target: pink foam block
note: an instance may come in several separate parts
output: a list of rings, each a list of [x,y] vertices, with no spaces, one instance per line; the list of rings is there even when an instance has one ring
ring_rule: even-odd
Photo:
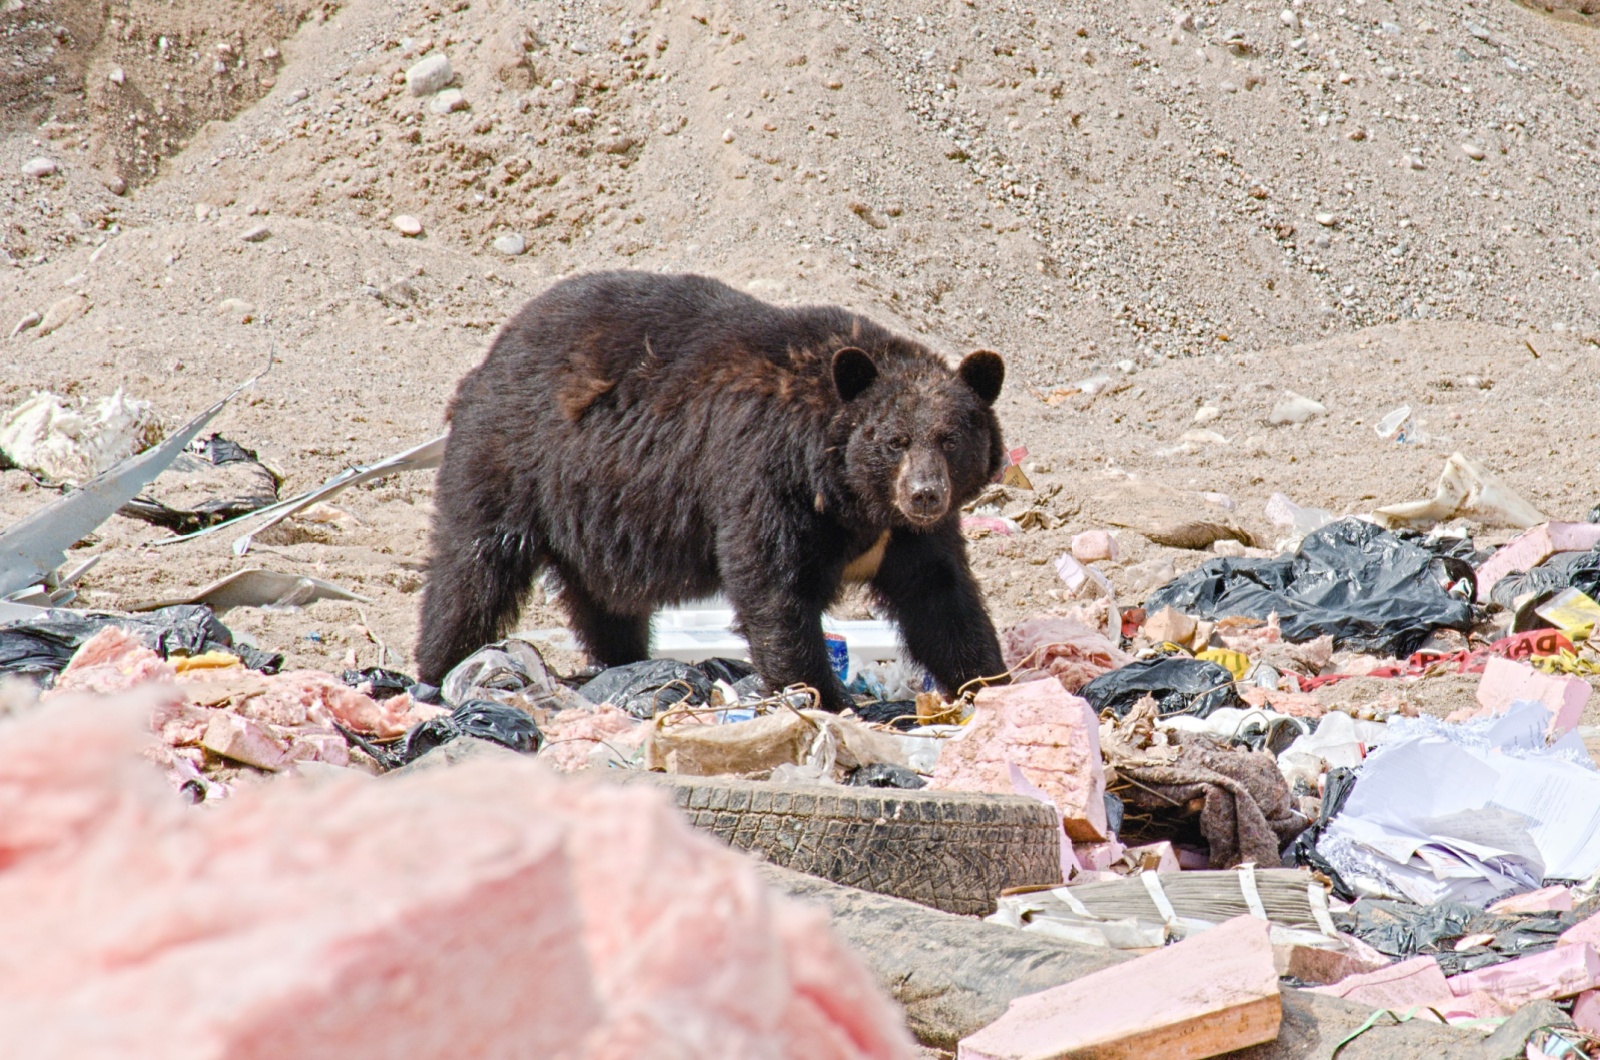
[[[1600,1034],[1600,990],[1588,990],[1578,995],[1574,1003],[1571,1016],[1578,1028],[1591,1034]]]
[[[1179,943],[1045,991],[1016,999],[997,1021],[959,1041],[957,1060],[1052,1060],[1083,1057],[1159,1057],[1163,1060],[1197,1060],[1276,1039],[1281,1019],[1281,1001],[1267,922],[1244,915],[1192,936]]]
[[[1557,674],[1546,674],[1524,663],[1498,658],[1489,658],[1475,697],[1487,713],[1502,714],[1515,702],[1535,701],[1544,704],[1553,714],[1550,732],[1570,732],[1578,723],[1591,691],[1590,685],[1580,677]]]
[[[1563,886],[1550,886],[1505,898],[1495,902],[1487,907],[1487,912],[1498,914],[1515,914],[1552,911],[1569,911],[1574,907],[1571,891]]]
[[[1429,956],[1419,956],[1375,970],[1351,976],[1332,985],[1312,988],[1312,992],[1343,998],[1377,1008],[1402,1009],[1428,1004],[1451,995],[1451,988],[1435,959]]]
[[[1046,793],[1062,813],[1066,832],[1076,842],[1101,842],[1109,837],[1104,803],[1105,777],[1098,740],[1098,721],[1087,701],[1066,691],[1057,681],[1037,681],[981,690],[975,699],[976,713],[959,739],[948,742],[940,754],[930,786],[935,789],[1005,793],[1014,792],[1009,766],[1017,766],[1028,781]]]
[[[566,780],[528,759],[507,755],[375,780],[346,771],[312,785],[287,777],[244,788],[215,807],[192,808],[171,793],[141,751],[151,742],[144,725],[163,690],[133,690],[116,699],[64,695],[0,727],[0,907],[28,913],[0,918],[0,1038],[8,1055],[86,1060],[155,1056],[177,1060],[265,1060],[276,1057],[640,1057],[644,1056],[906,1058],[916,1055],[896,1009],[876,988],[864,967],[833,939],[823,914],[776,898],[741,856],[690,830],[659,792]]]
[[[1479,602],[1488,602],[1491,588],[1501,579],[1510,574],[1530,570],[1559,551],[1587,551],[1600,543],[1600,524],[1551,522],[1533,528],[1518,536],[1497,551],[1476,570]]]
[[[1568,997],[1600,985],[1600,956],[1590,944],[1563,946],[1490,967],[1453,976],[1448,981],[1452,995],[1463,997],[1475,991],[1484,991],[1513,1008],[1540,999]]]
[[[1595,914],[1579,922],[1561,934],[1558,940],[1558,946],[1590,944],[1600,950],[1600,914]]]

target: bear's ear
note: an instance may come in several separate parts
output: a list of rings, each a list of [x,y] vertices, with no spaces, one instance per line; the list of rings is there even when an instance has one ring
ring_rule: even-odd
[[[977,395],[984,404],[992,405],[999,395],[1003,383],[1005,371],[1003,360],[994,351],[980,350],[969,354],[963,359],[958,368],[958,375]]]
[[[859,348],[847,347],[836,350],[832,360],[832,371],[836,388],[842,400],[849,402],[862,393],[878,376],[877,368],[869,355]]]

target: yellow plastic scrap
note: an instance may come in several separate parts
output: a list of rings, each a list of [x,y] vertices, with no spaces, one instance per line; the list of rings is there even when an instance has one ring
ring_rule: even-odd
[[[1572,641],[1577,641],[1589,638],[1600,619],[1600,604],[1577,588],[1567,588],[1544,604],[1536,608],[1536,613],[1553,624]]]
[[[196,670],[218,669],[242,665],[240,658],[233,654],[217,650],[211,650],[199,655],[175,658],[173,665],[176,672],[181,673]]]
[[[1600,664],[1590,658],[1581,657],[1573,652],[1562,650],[1557,655],[1531,656],[1526,660],[1528,664],[1546,673],[1560,673],[1578,675],[1591,675],[1600,674]]]
[[[1197,659],[1215,663],[1222,666],[1232,674],[1235,680],[1241,680],[1250,667],[1250,661],[1246,655],[1237,651],[1219,648],[1211,648],[1196,654]]]

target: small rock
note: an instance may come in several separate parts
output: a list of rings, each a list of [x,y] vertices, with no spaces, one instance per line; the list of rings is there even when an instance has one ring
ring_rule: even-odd
[[[1193,422],[1198,425],[1212,422],[1219,418],[1221,414],[1220,409],[1214,406],[1207,405],[1199,408],[1194,415]]]
[[[23,331],[36,326],[43,320],[42,315],[37,312],[30,312],[22,317],[13,328],[8,336],[13,339]]]
[[[495,238],[492,243],[493,249],[508,256],[517,256],[523,254],[526,249],[526,242],[523,236],[517,233],[509,233]]]
[[[308,90],[303,88],[299,88],[290,93],[289,100],[293,104],[304,100],[308,98],[309,94]]]
[[[1314,215],[1315,222],[1324,227],[1331,227],[1336,223],[1337,219],[1336,215],[1326,212],[1320,212]]]
[[[454,72],[447,56],[441,51],[425,58],[414,64],[406,71],[405,77],[408,90],[415,96],[425,96],[434,94],[445,88],[454,79]]]
[[[202,203],[195,203],[193,207],[193,215],[196,221],[203,221],[207,220],[211,212],[211,208],[208,204]]]
[[[1074,558],[1084,563],[1103,561],[1115,562],[1119,555],[1116,539],[1106,530],[1089,530],[1078,534],[1071,540],[1071,552]]]
[[[1469,143],[1463,143],[1460,148],[1463,153],[1470,159],[1477,161],[1483,161],[1486,157],[1486,151],[1481,147],[1475,144]]]
[[[1219,86],[1224,93],[1233,94],[1239,90],[1236,85],[1230,81],[1222,81]]]
[[[73,294],[59,300],[48,307],[37,327],[36,337],[43,337],[62,327],[87,311],[89,307],[89,300],[83,294]]]
[[[1398,69],[1392,66],[1382,66],[1379,71],[1380,76],[1387,80],[1395,80],[1400,77]]]
[[[1300,27],[1300,22],[1297,15],[1291,10],[1285,10],[1281,11],[1279,18],[1281,24],[1285,27],[1292,31],[1298,31]]]
[[[1325,405],[1290,391],[1272,408],[1268,421],[1273,425],[1287,425],[1303,423],[1327,413]]]
[[[22,171],[25,176],[36,178],[44,178],[54,175],[57,171],[56,163],[51,159],[43,157],[36,157],[23,162]]]
[[[459,110],[467,109],[469,105],[460,89],[446,89],[439,92],[429,104],[429,108],[433,113],[443,115]]]
[[[119,175],[112,174],[104,178],[103,184],[113,195],[120,196],[126,193],[127,187],[126,181]]]
[[[120,67],[115,67],[108,76],[108,80],[115,84],[120,86],[125,84],[126,78],[124,70]]]
[[[722,135],[722,141],[727,144],[733,143],[735,139],[735,133],[730,129],[726,129]]]
[[[238,298],[226,298],[219,305],[219,311],[223,316],[237,320],[241,323],[248,323],[253,319],[254,309],[250,303]]]
[[[1421,158],[1415,155],[1409,155],[1406,160],[1407,164],[1410,169],[1420,171],[1426,168]]]
[[[1229,445],[1228,439],[1214,431],[1207,429],[1194,429],[1184,432],[1180,438],[1180,442],[1188,443],[1214,445]]]
[[[421,235],[423,231],[422,222],[414,216],[401,214],[395,216],[392,220],[393,227],[404,236],[413,237]]]
[[[416,301],[417,293],[414,287],[405,279],[400,279],[389,284],[380,289],[377,293],[378,299],[386,304],[396,306],[410,306]]]
[[[1176,17],[1174,25],[1177,30],[1181,32],[1192,33],[1196,31],[1196,24],[1191,13],[1183,12]]]
[[[247,228],[239,237],[242,241],[254,243],[263,241],[270,236],[270,229],[264,224],[257,224]]]

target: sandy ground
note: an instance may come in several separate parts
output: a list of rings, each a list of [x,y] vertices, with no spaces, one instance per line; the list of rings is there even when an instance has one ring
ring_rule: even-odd
[[[1556,15],[1499,0],[1207,3],[1180,15],[1146,0],[1020,6],[892,0],[886,3],[502,2],[306,4],[116,2],[10,0],[0,23],[0,409],[42,388],[90,400],[122,386],[176,426],[274,357],[274,369],[213,424],[284,475],[284,495],[436,435],[453,384],[522,301],[572,271],[617,267],[708,272],[774,301],[847,304],[955,356],[978,346],[1002,351],[1011,372],[999,408],[1010,445],[1022,445],[1049,528],[973,541],[971,551],[998,622],[1009,623],[1065,602],[1051,562],[1082,529],[1135,526],[1151,507],[1231,520],[1267,548],[1281,535],[1262,511],[1272,492],[1343,514],[1428,494],[1449,454],[1467,453],[1552,518],[1580,519],[1600,497],[1594,474],[1600,273],[1595,244],[1600,39],[1578,8]],[[326,520],[297,520],[235,557],[225,534],[156,549],[162,530],[116,517],[74,551],[104,557],[84,581],[83,602],[109,608],[180,595],[246,564],[322,575],[369,599],[281,613],[236,609],[225,621],[301,665],[409,661],[425,569],[431,478],[410,473],[341,495]],[[1126,604],[1208,554],[1156,546],[1124,527],[1111,579]],[[449,55],[465,108],[439,114],[405,88],[404,70],[438,52]],[[53,496],[17,470],[0,473],[0,521],[18,518]],[[1420,442],[1381,440],[1372,427],[1401,403],[1415,408]],[[1325,415],[1274,427],[1269,414],[1291,392],[1321,402]],[[559,613],[535,600],[523,627],[559,626]],[[66,323],[6,335],[34,312]],[[422,221],[422,236],[404,237],[393,223],[403,213]],[[51,176],[26,176],[25,161],[53,160]],[[527,250],[510,256],[492,244],[513,234]]]

